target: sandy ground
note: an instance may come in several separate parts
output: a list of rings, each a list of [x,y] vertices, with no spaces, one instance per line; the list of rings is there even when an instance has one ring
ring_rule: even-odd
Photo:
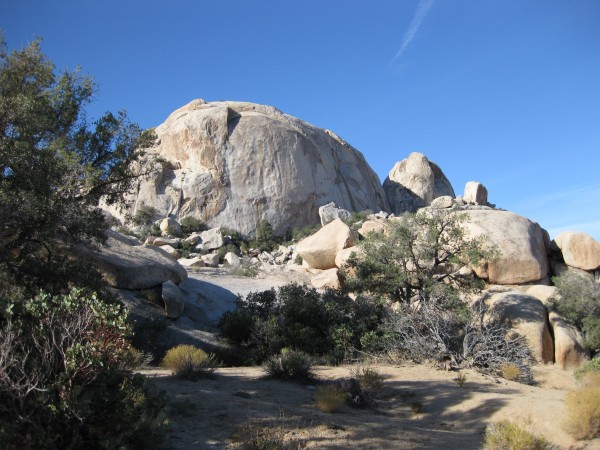
[[[378,405],[373,409],[344,406],[340,412],[330,414],[321,412],[314,406],[314,391],[310,385],[263,378],[262,369],[253,367],[219,368],[212,378],[192,382],[170,376],[168,372],[156,370],[147,372],[174,402],[175,415],[163,448],[176,449],[192,449],[240,448],[236,437],[248,433],[255,435],[266,426],[302,444],[304,448],[339,449],[479,449],[481,445],[486,424],[505,418],[520,423],[531,431],[544,436],[560,449],[600,449],[600,440],[577,443],[562,430],[563,399],[567,390],[575,386],[572,374],[550,366],[534,368],[538,386],[529,386],[485,376],[465,369],[466,383],[461,388],[455,380],[458,372],[446,372],[422,365],[404,366],[378,365],[373,367],[385,376],[384,386],[378,398]],[[317,367],[316,372],[319,381],[351,376],[356,367]],[[415,414],[410,406],[414,402],[422,403],[422,412]]]
[[[314,386],[292,382],[264,379],[262,369],[254,367],[218,368],[213,377],[193,382],[173,377],[167,371],[153,370],[146,372],[168,395],[172,405],[173,417],[164,448],[173,449],[239,449],[239,436],[257,435],[264,428],[301,444],[301,448],[344,449],[479,449],[481,445],[485,428],[490,422],[505,419],[518,422],[534,433],[544,436],[559,449],[600,449],[600,439],[578,443],[563,431],[563,402],[566,392],[576,386],[572,374],[549,365],[533,368],[537,386],[529,386],[485,376],[465,369],[466,383],[461,388],[456,381],[457,372],[447,372],[423,365],[403,366],[382,365],[374,366],[386,377],[376,408],[357,409],[345,405],[341,411],[331,414],[320,412],[314,405]],[[183,316],[170,327],[172,337],[178,342],[193,338],[192,343],[218,343],[216,323],[223,312],[233,308],[237,297],[293,282],[307,283],[311,275],[301,270],[274,268],[256,278],[235,277],[222,269],[209,269],[189,273],[190,278],[182,286],[186,299],[186,308]],[[319,381],[351,376],[356,367],[318,367],[315,372]],[[411,407],[412,402],[420,402],[423,410],[415,415]]]

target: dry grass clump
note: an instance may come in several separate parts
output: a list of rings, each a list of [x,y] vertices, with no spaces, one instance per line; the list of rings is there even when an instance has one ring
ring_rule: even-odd
[[[501,376],[506,379],[510,381],[517,381],[521,375],[521,369],[513,363],[502,364],[499,368]]]
[[[265,426],[258,426],[254,424],[247,424],[238,428],[234,433],[232,437],[235,448],[243,450],[297,450],[306,448],[305,442],[288,437],[288,433],[284,426],[277,426],[273,427]]]
[[[214,355],[208,354],[202,350],[192,345],[179,345],[169,350],[162,361],[161,366],[171,370],[174,375],[183,377],[189,379],[196,379],[203,376],[206,376],[213,372],[217,365]]]
[[[518,425],[507,420],[503,420],[490,424],[486,429],[485,438],[482,450],[549,450],[553,447],[546,439],[537,436]]]
[[[362,367],[357,370],[354,375],[358,381],[361,391],[365,394],[371,396],[376,395],[380,391],[383,386],[384,376],[375,369],[367,367]]]
[[[286,349],[282,349],[279,355],[273,355],[264,363],[263,368],[269,377],[276,378],[287,379],[304,380],[313,378],[312,365],[312,358],[304,352]]]
[[[600,436],[600,374],[596,373],[589,373],[581,378],[580,387],[568,393],[565,399],[566,411],[566,417],[565,428],[568,433],[579,439],[591,439]]]
[[[315,401],[317,407],[320,411],[330,413],[336,412],[340,410],[346,401],[346,395],[340,387],[332,385],[323,385],[317,387]]]

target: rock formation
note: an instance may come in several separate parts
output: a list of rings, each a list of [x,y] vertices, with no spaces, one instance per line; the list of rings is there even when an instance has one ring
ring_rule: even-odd
[[[181,218],[187,216],[194,216],[212,227],[225,226],[252,236],[260,219],[268,220],[277,234],[319,222],[318,207],[333,201],[341,208],[351,211],[374,210],[388,210],[387,200],[378,178],[360,153],[332,132],[320,129],[268,106],[239,102],[207,102],[195,100],[171,114],[164,123],[155,129],[160,144],[148,150],[143,163],[147,168],[154,164],[156,170],[150,177],[140,182],[135,193],[128,198],[128,206],[124,211],[108,210],[117,217],[123,218],[126,213],[133,213],[142,204],[153,207],[164,217]]]
[[[413,213],[419,208],[430,205],[435,198],[448,195],[455,198],[454,191],[450,183],[439,167],[421,154],[416,152],[410,154],[406,159],[397,163],[390,172],[383,185],[386,196],[392,212],[398,214],[408,211]]]

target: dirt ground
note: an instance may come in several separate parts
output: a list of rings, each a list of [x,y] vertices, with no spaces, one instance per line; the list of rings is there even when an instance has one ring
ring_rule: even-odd
[[[168,395],[173,404],[174,416],[164,447],[170,449],[240,449],[239,436],[257,436],[265,426],[284,438],[300,443],[302,448],[337,449],[479,449],[486,425],[493,421],[507,419],[518,422],[534,433],[544,436],[559,449],[600,449],[600,440],[576,442],[562,430],[563,399],[567,390],[576,386],[571,373],[549,366],[535,368],[536,387],[484,376],[465,369],[466,381],[462,388],[455,380],[458,372],[448,372],[422,365],[403,366],[377,365],[371,367],[375,368],[386,378],[377,405],[374,409],[345,406],[338,413],[321,413],[314,405],[314,386],[263,378],[262,369],[253,367],[219,368],[212,378],[194,382],[172,377],[167,371],[155,370],[146,372]],[[317,367],[315,371],[319,381],[351,376],[355,366]],[[418,402],[422,405],[422,412],[414,413],[410,404]]]

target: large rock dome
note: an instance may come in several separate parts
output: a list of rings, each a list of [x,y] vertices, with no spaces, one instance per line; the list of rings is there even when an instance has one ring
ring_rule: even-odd
[[[146,154],[144,164],[154,164],[157,169],[150,177],[140,181],[134,194],[129,197],[127,209],[121,211],[109,210],[121,219],[128,213],[132,214],[142,204],[156,208],[160,214],[177,218],[193,215],[211,226],[225,226],[252,236],[260,219],[267,219],[279,235],[291,229],[319,223],[319,207],[333,201],[337,206],[351,211],[374,210],[388,210],[387,200],[377,176],[364,159],[363,155],[332,132],[318,128],[269,106],[240,102],[208,102],[195,100],[171,114],[164,123],[155,129],[160,143]]]

